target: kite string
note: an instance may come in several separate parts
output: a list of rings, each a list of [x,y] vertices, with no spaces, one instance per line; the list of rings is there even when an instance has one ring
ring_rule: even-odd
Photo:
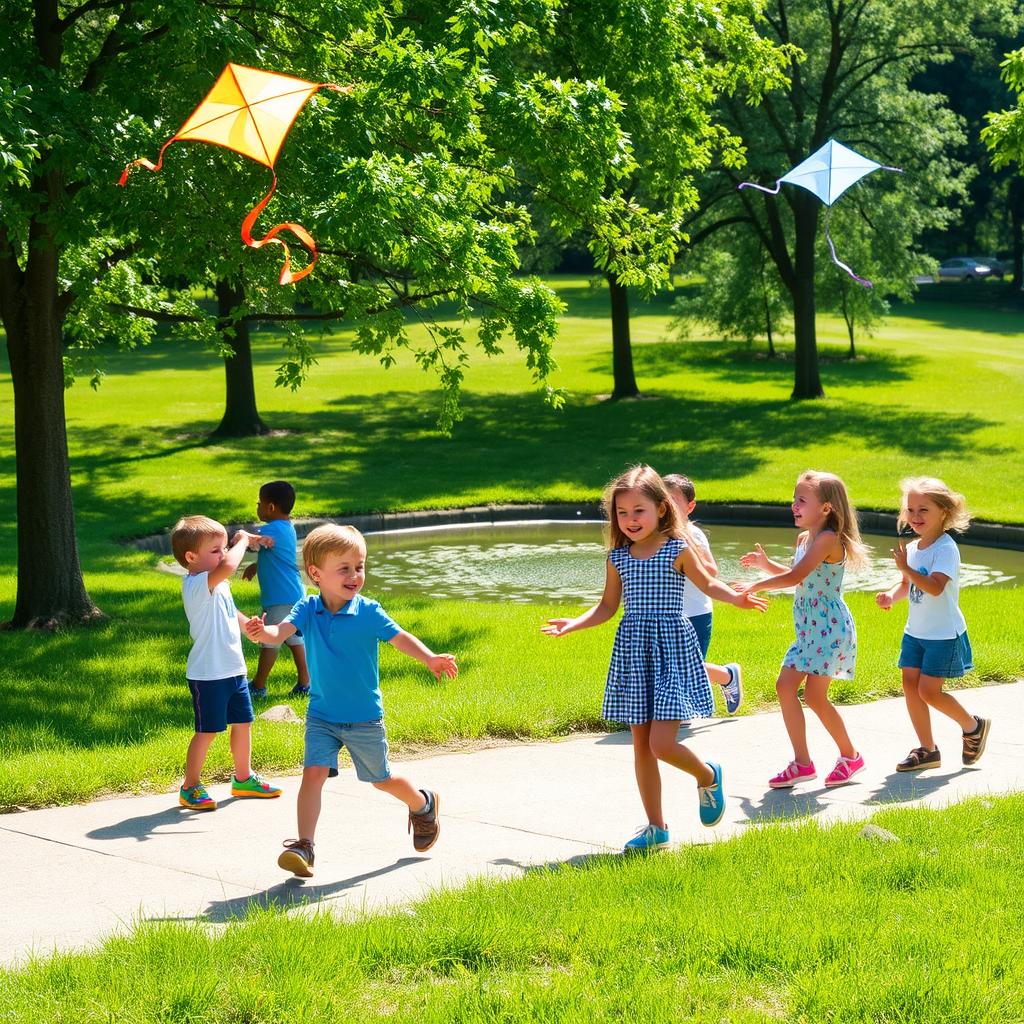
[[[742,182],[737,187],[739,191],[745,188],[753,188],[771,195],[777,195],[781,189],[782,179],[778,179],[774,188],[770,188],[751,182]]]
[[[830,234],[830,225],[831,207],[829,207],[826,213],[825,222],[825,235],[831,254],[832,259],[835,264],[844,271],[855,281],[867,288],[873,288],[873,284],[870,280],[860,277],[846,264],[839,260],[833,241]]]

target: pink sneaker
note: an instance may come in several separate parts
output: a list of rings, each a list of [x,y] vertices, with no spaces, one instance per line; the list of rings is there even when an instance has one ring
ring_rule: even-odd
[[[770,779],[768,784],[771,789],[791,788],[798,782],[816,779],[817,775],[813,762],[804,766],[793,759],[785,769]]]
[[[855,757],[851,758],[840,756],[834,768],[825,779],[825,787],[833,787],[843,785],[851,781],[854,775],[863,770],[865,766],[864,758],[858,753]]]

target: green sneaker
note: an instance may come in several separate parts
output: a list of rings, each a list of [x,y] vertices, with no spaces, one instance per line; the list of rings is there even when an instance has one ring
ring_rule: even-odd
[[[235,797],[242,798],[257,798],[266,799],[280,797],[282,790],[263,779],[258,773],[253,773],[248,779],[240,781],[232,776],[231,794]]]
[[[179,791],[179,804],[184,807],[199,811],[211,811],[217,809],[217,804],[210,796],[204,786],[200,783],[190,787],[181,787]]]

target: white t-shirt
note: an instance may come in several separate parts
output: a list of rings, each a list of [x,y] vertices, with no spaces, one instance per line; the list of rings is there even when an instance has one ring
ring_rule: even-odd
[[[966,631],[966,622],[958,606],[960,557],[957,545],[948,534],[944,534],[923,551],[919,550],[919,539],[907,545],[907,561],[911,569],[924,575],[945,574],[949,580],[941,594],[933,597],[912,584],[908,593],[909,611],[905,633],[917,639],[925,640],[954,639]]]
[[[247,671],[241,643],[241,633],[235,604],[226,580],[217,585],[211,594],[208,584],[209,573],[186,575],[182,583],[183,600],[193,644],[188,656],[186,671],[187,679],[196,681],[245,676]]]
[[[683,616],[690,618],[711,613],[713,609],[713,600],[696,586],[691,580],[687,580],[684,585],[683,606]],[[710,546],[707,537],[699,527],[690,522],[689,531],[695,544],[710,554]]]

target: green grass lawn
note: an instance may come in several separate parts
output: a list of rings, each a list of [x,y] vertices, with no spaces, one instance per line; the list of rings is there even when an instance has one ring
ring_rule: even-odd
[[[551,410],[533,390],[517,354],[476,362],[467,381],[466,417],[450,440],[437,434],[432,379],[407,362],[388,370],[351,351],[345,333],[324,338],[312,379],[297,395],[271,387],[279,352],[271,333],[256,337],[256,374],[262,412],[276,436],[207,444],[223,408],[223,367],[216,357],[180,343],[160,342],[141,352],[111,355],[106,380],[96,393],[80,382],[66,395],[75,503],[86,586],[111,620],[95,629],[52,636],[0,633],[0,806],[83,800],[102,791],[170,786],[180,770],[191,717],[182,675],[188,640],[177,581],[153,572],[154,557],[122,545],[121,539],[164,530],[182,513],[202,512],[226,520],[251,519],[260,482],[280,476],[294,481],[299,493],[298,515],[546,500],[595,501],[606,480],[633,460],[693,475],[702,500],[788,501],[797,472],[809,466],[840,472],[861,507],[894,508],[900,476],[926,471],[965,491],[979,516],[1024,523],[1024,349],[1017,313],[938,303],[905,308],[849,363],[840,325],[823,318],[821,330],[826,401],[792,404],[790,360],[770,362],[746,346],[705,339],[670,341],[666,299],[638,307],[633,323],[638,377],[649,400],[611,404],[597,397],[611,389],[609,328],[604,298],[577,278],[555,282],[569,306],[556,351],[561,365],[554,382],[570,393],[565,410]],[[402,624],[461,656],[461,679],[440,689],[417,667],[385,652],[384,679],[390,726],[400,748],[484,736],[543,736],[596,725],[612,627],[554,642],[537,636],[539,621],[550,609],[424,601],[389,605]],[[718,616],[713,656],[743,661],[753,705],[770,705],[776,667],[790,639],[789,603],[781,598],[764,619],[723,610]],[[1024,618],[1024,588],[963,594],[980,678],[1005,679],[1024,670],[1016,625]],[[862,639],[857,682],[835,686],[838,698],[857,701],[896,691],[895,657],[903,615],[882,616],[860,595],[852,595]],[[300,739],[294,727],[261,725],[256,746],[261,767],[281,772],[298,766]],[[14,508],[13,429],[9,379],[0,371],[0,495]],[[14,608],[15,528],[10,517],[0,525],[0,619]],[[256,587],[236,582],[238,605],[255,611]],[[228,764],[220,750],[211,767],[222,774]],[[281,666],[278,693],[291,686]]]
[[[1024,820],[1024,797],[969,801],[942,811],[887,810],[873,820],[899,837],[899,843],[866,840],[854,825],[753,828],[740,839],[686,848],[644,859],[595,855],[579,867],[540,869],[512,882],[475,882],[458,891],[441,892],[403,912],[342,923],[323,912],[310,920],[258,908],[221,932],[200,924],[144,924],[130,937],[110,940],[96,953],[58,956],[0,976],[3,1021],[141,1022],[146,1021],[273,1022],[357,1020],[407,1022],[693,1021],[914,1024],[1002,1024],[1024,1018],[1024,961],[1021,957],[1019,897],[1024,883],[1019,837]]]

